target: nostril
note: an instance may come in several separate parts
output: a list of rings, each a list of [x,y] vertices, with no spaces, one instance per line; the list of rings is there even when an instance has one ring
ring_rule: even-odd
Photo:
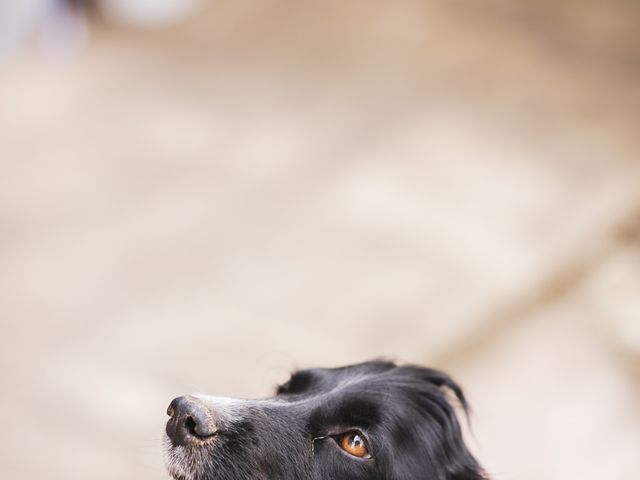
[[[196,432],[196,421],[190,416],[188,416],[185,421],[185,427],[188,433],[193,436],[197,437],[201,436]]]
[[[183,397],[180,397],[173,399],[167,408],[166,412],[168,416],[173,418],[175,414],[179,415],[181,411],[184,407],[184,401]]]

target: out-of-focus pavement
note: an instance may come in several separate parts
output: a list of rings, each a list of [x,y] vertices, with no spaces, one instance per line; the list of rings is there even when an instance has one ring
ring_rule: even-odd
[[[150,31],[94,24],[85,50],[72,58],[42,58],[23,52],[0,66],[0,379],[3,434],[0,438],[0,477],[28,479],[164,479],[160,449],[165,407],[173,396],[192,391],[241,396],[263,396],[295,366],[335,365],[383,356],[446,368],[463,383],[474,406],[473,431],[477,453],[497,480],[637,479],[640,474],[640,136],[640,45],[637,41],[640,10],[633,2],[511,2],[414,1],[226,2],[211,3],[181,25]]]

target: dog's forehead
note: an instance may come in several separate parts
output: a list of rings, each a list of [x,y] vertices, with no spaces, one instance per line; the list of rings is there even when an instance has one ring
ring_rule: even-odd
[[[325,394],[339,390],[347,390],[351,387],[357,388],[356,384],[362,387],[366,385],[391,386],[395,376],[402,376],[402,372],[396,365],[386,362],[366,362],[345,367],[331,368],[318,368],[304,369],[293,373],[288,382],[283,385],[282,392],[314,394],[321,393]]]
[[[327,368],[321,368],[302,370],[293,375],[302,374],[316,375],[323,379],[339,381],[348,378],[362,378],[371,377],[396,369],[396,365],[390,362],[378,361],[374,361],[350,365],[345,367]]]

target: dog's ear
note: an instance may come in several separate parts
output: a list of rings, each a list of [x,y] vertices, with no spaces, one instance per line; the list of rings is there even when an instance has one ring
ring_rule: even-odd
[[[424,376],[427,381],[437,386],[446,394],[447,392],[451,392],[463,410],[467,417],[470,413],[470,406],[460,385],[452,379],[449,375],[442,371],[429,368],[422,368]]]
[[[449,480],[487,480],[487,476],[477,461],[468,449],[465,443],[456,408],[458,403],[467,421],[470,409],[469,405],[462,389],[449,375],[439,370],[427,368],[418,368],[420,377],[427,388],[423,391],[422,400],[423,413],[429,418],[430,427],[423,433],[431,451],[432,461],[440,472],[438,478]]]

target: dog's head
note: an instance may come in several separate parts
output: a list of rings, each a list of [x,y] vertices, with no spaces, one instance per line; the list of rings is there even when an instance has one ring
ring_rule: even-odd
[[[195,395],[176,398],[169,407],[166,431],[167,463],[170,474],[177,480],[376,480],[480,480],[485,478],[479,465],[464,444],[460,426],[448,392],[466,409],[466,402],[460,387],[441,371],[413,366],[398,366],[389,362],[369,362],[341,368],[302,370],[292,375],[289,381],[279,387],[274,397],[261,400],[238,400]]]

